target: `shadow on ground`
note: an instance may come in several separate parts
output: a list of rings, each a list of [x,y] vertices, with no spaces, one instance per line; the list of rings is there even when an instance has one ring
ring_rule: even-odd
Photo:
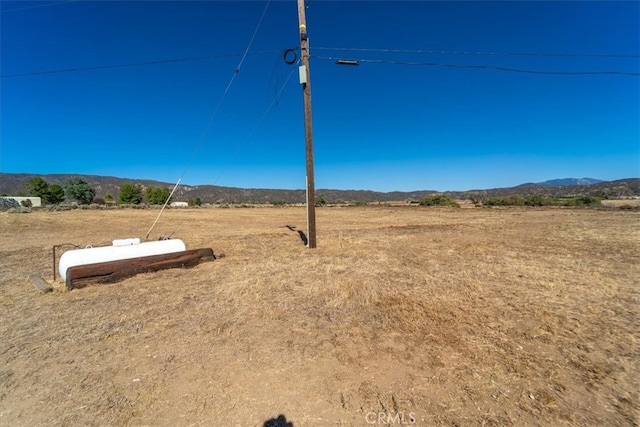
[[[285,416],[281,414],[274,418],[270,419],[264,422],[263,427],[294,427],[294,424],[292,422],[288,422]]]
[[[296,230],[296,228],[295,226],[287,225],[285,227],[292,231],[297,231],[297,233],[298,233],[301,240],[305,246],[308,244],[308,239],[306,235],[303,231],[299,230]]]

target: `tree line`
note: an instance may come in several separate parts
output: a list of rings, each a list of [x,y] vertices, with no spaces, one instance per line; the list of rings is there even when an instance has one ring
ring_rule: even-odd
[[[84,205],[94,203],[103,204],[107,203],[128,204],[138,204],[161,205],[170,200],[170,190],[166,187],[162,188],[150,186],[143,187],[139,184],[124,183],[120,188],[116,201],[111,193],[105,194],[104,199],[96,198],[96,191],[85,181],[80,178],[76,178],[65,182],[63,186],[56,184],[49,184],[41,177],[33,177],[27,184],[27,193],[34,197],[40,197],[44,205],[55,205],[64,202],[73,202]]]
[[[468,194],[467,197],[477,206],[539,206],[537,207],[548,206],[583,207],[595,207],[602,206],[602,198],[593,196],[585,195],[561,198],[557,197],[551,197],[540,195],[531,195],[527,196],[517,195],[513,195],[498,197],[487,197],[475,194]],[[424,197],[419,203],[424,206],[442,206],[459,207],[458,203],[448,195],[444,194],[435,194]]]

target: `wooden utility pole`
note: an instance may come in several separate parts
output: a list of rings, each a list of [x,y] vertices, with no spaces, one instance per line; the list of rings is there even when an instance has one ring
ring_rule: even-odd
[[[300,79],[303,89],[305,128],[306,156],[306,171],[307,175],[306,184],[307,223],[308,227],[308,248],[316,248],[316,233],[315,200],[314,165],[313,156],[312,120],[311,99],[311,91],[309,65],[309,42],[306,27],[306,20],[304,0],[297,0],[298,7],[299,27],[301,54]]]

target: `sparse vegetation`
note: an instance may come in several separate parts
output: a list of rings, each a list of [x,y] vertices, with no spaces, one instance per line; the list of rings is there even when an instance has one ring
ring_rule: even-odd
[[[593,207],[602,205],[602,198],[588,195],[584,195],[565,200],[560,199],[562,203],[563,201],[563,206],[586,206]]]
[[[366,412],[415,413],[418,426],[502,426],[557,425],[632,426],[637,424],[640,400],[637,383],[640,373],[637,280],[640,275],[637,235],[638,213],[618,210],[519,208],[500,210],[423,208],[379,205],[345,209],[318,209],[318,250],[305,249],[296,230],[305,232],[305,207],[200,210],[173,210],[159,222],[152,237],[172,234],[194,248],[210,246],[228,257],[195,267],[139,275],[120,283],[66,292],[62,281],[53,282],[54,292],[44,297],[24,281],[29,273],[51,278],[51,244],[69,242],[81,245],[109,242],[134,229],[144,233],[157,216],[157,210],[75,210],[50,213],[43,209],[27,215],[0,214],[0,407],[2,425],[143,425],[262,426],[265,420],[282,412],[296,426],[366,426]]]
[[[7,210],[7,213],[30,213],[31,211],[30,207],[25,207],[27,206],[19,205],[21,206],[11,208]]]
[[[189,206],[201,206],[203,205],[203,201],[198,197],[194,199],[189,199],[187,202]]]
[[[556,198],[540,195],[532,195],[524,197],[520,195],[510,195],[512,196],[496,197],[490,197],[482,199],[482,204],[485,206],[545,206],[588,207],[594,207],[601,206],[601,198],[586,195],[582,196],[567,198]]]

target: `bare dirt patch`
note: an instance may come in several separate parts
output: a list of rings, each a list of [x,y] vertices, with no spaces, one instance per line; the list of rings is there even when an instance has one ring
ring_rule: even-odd
[[[639,425],[640,330],[639,323],[640,232],[638,212],[565,209],[442,209],[414,207],[323,208],[318,210],[318,250],[304,249],[298,234],[284,226],[305,227],[305,208],[168,210],[151,236],[181,237],[190,248],[211,247],[227,257],[186,270],[177,269],[142,275],[111,285],[94,286],[68,292],[56,281],[54,293],[40,294],[26,278],[33,273],[51,280],[51,245],[62,243],[105,245],[115,238],[143,237],[158,212],[150,210],[74,211],[21,214],[0,213],[0,425],[260,426],[272,424],[280,414],[295,426],[438,425]]]

